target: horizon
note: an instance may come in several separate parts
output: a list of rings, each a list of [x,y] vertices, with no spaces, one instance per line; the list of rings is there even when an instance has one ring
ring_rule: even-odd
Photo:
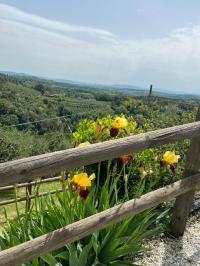
[[[0,54],[1,58],[0,69],[4,71],[27,73],[31,75],[45,78],[70,80],[84,83],[112,85],[118,84],[148,88],[151,83],[161,92],[170,91],[170,93],[189,94],[199,94],[198,86],[200,82],[200,19],[198,15],[198,8],[200,4],[193,0],[188,3],[178,0],[165,2],[156,0],[150,2],[144,1],[132,1],[112,0],[108,3],[104,0],[95,4],[90,0],[86,0],[84,4],[80,1],[67,1],[61,0],[53,3],[49,0],[42,3],[38,1],[20,1],[0,0],[0,20],[1,24],[0,31],[2,38],[0,45]],[[77,3],[80,4],[77,10]]]
[[[120,85],[120,87],[124,86],[124,90],[125,89],[139,90],[149,92],[149,88],[151,84],[147,87],[142,87],[136,84],[125,84],[115,83],[117,84],[111,83],[99,83],[89,82],[84,82],[77,80],[68,80],[61,78],[57,78],[45,76],[40,76],[34,75],[30,73],[17,72],[7,71],[0,70],[0,74],[3,74],[11,76],[15,76],[20,78],[20,76],[25,77],[31,77],[54,82],[70,84],[77,84],[81,86],[87,85],[92,87],[93,86],[102,86],[109,87],[113,89]],[[161,88],[161,89],[154,86],[153,87],[153,92],[166,94],[167,95],[175,95],[179,96],[183,95],[188,96],[200,96],[200,92],[188,93],[187,92],[175,91]]]

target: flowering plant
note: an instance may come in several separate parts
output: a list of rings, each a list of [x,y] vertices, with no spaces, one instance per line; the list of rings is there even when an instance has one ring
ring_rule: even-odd
[[[132,117],[128,118],[128,119],[124,117],[124,115],[112,117],[109,115],[102,118],[98,118],[96,121],[88,119],[85,119],[80,122],[78,126],[76,131],[74,132],[72,136],[73,142],[77,144],[87,142],[93,143],[103,141],[109,140],[112,137],[123,137],[128,135],[129,134],[134,134],[143,133],[143,131],[142,130],[137,128],[137,124]],[[111,132],[113,130],[117,131],[117,135],[113,136]]]

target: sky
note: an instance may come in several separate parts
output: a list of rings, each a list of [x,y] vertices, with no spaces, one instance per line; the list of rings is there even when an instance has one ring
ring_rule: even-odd
[[[127,84],[148,88],[151,83],[156,89],[185,93],[200,93],[200,1],[196,0],[104,0],[41,0],[0,0],[0,71],[10,71],[27,73],[45,77],[104,84]]]

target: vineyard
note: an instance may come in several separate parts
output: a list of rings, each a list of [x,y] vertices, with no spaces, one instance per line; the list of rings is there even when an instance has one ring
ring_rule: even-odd
[[[145,252],[144,241],[161,234],[177,236],[183,235],[195,192],[200,186],[199,175],[200,121],[199,101],[194,99],[183,100],[154,97],[134,97],[114,91],[107,92],[100,89],[89,90],[83,87],[75,87],[44,80],[30,80],[2,75],[0,79],[0,195],[0,218],[2,223],[0,231],[0,265],[46,265],[55,266],[67,265],[72,266],[113,265],[118,266],[133,265],[135,256]]]

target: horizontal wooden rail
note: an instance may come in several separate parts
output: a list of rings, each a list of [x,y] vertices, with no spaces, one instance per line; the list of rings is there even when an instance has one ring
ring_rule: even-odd
[[[35,181],[24,183],[13,185],[6,186],[2,186],[0,187],[0,191],[8,190],[10,189],[14,189],[15,187],[18,188],[26,187],[32,185],[37,185],[47,183],[56,182],[61,181],[61,177],[59,176],[57,177],[48,178],[44,179]]]
[[[132,152],[138,152],[145,149],[185,139],[190,139],[200,135],[200,122],[195,122],[187,124],[158,130],[115,140],[112,140],[101,143],[89,145],[85,147],[75,148],[41,155],[13,161],[0,164],[0,184],[3,186],[28,181],[41,176],[58,172],[68,168],[78,167],[118,157],[118,156]]]
[[[25,200],[29,199],[33,199],[39,197],[46,196],[50,194],[52,194],[50,195],[57,193],[57,192],[61,192],[64,190],[62,189],[56,189],[58,190],[53,190],[46,192],[41,193],[34,195],[21,197],[21,198],[6,200],[4,201],[0,201],[0,206],[2,206],[10,204],[17,202],[27,201]]]
[[[142,212],[147,209],[154,207],[163,202],[171,200],[176,197],[193,189],[200,185],[200,174],[191,176],[167,186],[156,190],[146,194],[137,199],[133,199],[121,204],[86,218],[62,228],[36,238],[27,242],[0,252],[0,266],[13,266],[20,265],[25,262],[59,248],[65,245],[78,240],[108,226],[119,222],[134,215]]]

